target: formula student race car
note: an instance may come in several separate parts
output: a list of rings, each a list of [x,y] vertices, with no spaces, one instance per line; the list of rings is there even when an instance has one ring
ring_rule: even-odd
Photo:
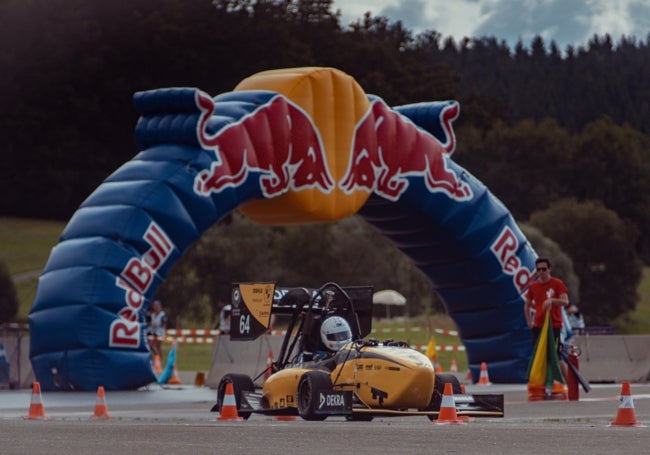
[[[429,358],[402,341],[369,339],[372,324],[373,290],[372,286],[342,287],[334,283],[327,283],[318,289],[292,288],[276,289],[273,283],[243,283],[234,285],[232,299],[231,340],[253,340],[269,331],[271,315],[286,315],[289,320],[280,351],[270,369],[264,370],[255,378],[235,373],[223,375],[217,387],[217,402],[212,411],[221,411],[228,382],[232,384],[239,416],[248,419],[252,413],[276,416],[299,416],[306,420],[323,420],[330,416],[343,416],[348,420],[369,421],[378,416],[423,415],[434,421],[438,417],[445,383],[452,383],[458,416],[491,417],[504,417],[504,400],[501,394],[463,395],[458,381],[454,375],[436,374]],[[261,387],[255,384],[263,380]]]

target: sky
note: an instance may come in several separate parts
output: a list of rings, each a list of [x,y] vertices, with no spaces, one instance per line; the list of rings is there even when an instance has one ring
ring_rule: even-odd
[[[650,30],[650,0],[334,0],[333,10],[342,10],[342,24],[346,25],[363,16],[367,10],[374,16],[385,16],[392,22],[400,20],[406,28],[418,33],[427,30],[435,30],[445,37],[453,36],[457,43],[464,37],[495,36],[499,41],[505,40],[511,48],[521,39],[525,47],[529,48],[534,36],[541,35],[547,47],[553,39],[562,51],[569,45],[586,47],[590,39],[595,35],[603,36],[608,32],[615,42],[619,42],[622,35],[646,42]]]

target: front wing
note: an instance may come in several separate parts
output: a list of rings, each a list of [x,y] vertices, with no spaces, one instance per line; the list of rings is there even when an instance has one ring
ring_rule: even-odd
[[[315,413],[329,416],[340,415],[349,415],[353,413],[352,404],[353,400],[351,391],[337,391],[327,390],[325,391],[318,391],[319,395],[319,402]],[[274,408],[270,408],[262,406],[262,394],[258,392],[243,391],[240,406],[240,412],[255,413],[274,416],[281,415],[298,415],[297,407],[293,406],[283,406]]]
[[[504,394],[472,394],[470,395],[454,395],[454,400],[456,407],[457,416],[480,417],[504,417]]]
[[[333,416],[338,415],[352,416],[357,415],[380,417],[407,416],[426,416],[434,420],[438,418],[439,409],[427,410],[399,409],[373,408],[357,404],[352,405],[351,392],[344,392],[349,394],[342,404],[332,404],[321,400],[322,404],[319,413]],[[456,407],[456,412],[459,417],[488,417],[497,418],[504,417],[504,394],[473,394],[471,395],[453,395]],[[297,407],[289,406],[274,408],[266,408],[262,406],[262,394],[258,392],[243,392],[240,408],[241,412],[247,412],[273,416],[284,415],[298,415]]]

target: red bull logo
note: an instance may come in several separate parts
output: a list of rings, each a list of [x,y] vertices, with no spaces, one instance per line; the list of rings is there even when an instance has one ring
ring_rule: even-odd
[[[200,171],[195,180],[195,193],[206,195],[244,184],[252,170],[261,173],[260,186],[265,197],[272,198],[292,190],[297,191],[307,188],[317,188],[324,193],[330,193],[335,186],[327,165],[325,152],[318,130],[308,115],[296,105],[280,94],[235,124],[229,125],[213,135],[206,133],[207,122],[214,111],[214,102],[208,95],[198,92],[197,103],[202,112],[198,127],[198,137],[203,148],[213,150],[216,157],[209,170]],[[347,171],[338,186],[347,194],[360,190],[377,193],[393,201],[398,199],[408,187],[408,176],[422,176],[430,192],[442,192],[459,201],[471,199],[472,189],[447,168],[447,160],[455,145],[451,122],[457,118],[459,111],[458,104],[454,103],[445,109],[442,115],[444,129],[449,140],[444,144],[380,101],[374,101],[369,111],[356,126]],[[273,141],[266,133],[273,130]]]
[[[373,191],[392,201],[397,200],[409,186],[408,176],[422,176],[430,192],[444,192],[450,197],[460,201],[472,198],[472,190],[468,185],[457,178],[456,174],[450,171],[447,166],[448,155],[452,153],[455,143],[450,123],[458,117],[459,109],[457,102],[446,108],[442,115],[444,128],[448,139],[446,147],[433,136],[420,129],[407,119],[380,101],[374,101],[369,112],[356,127],[352,153],[349,159],[348,171],[338,185],[348,194],[356,190]]]
[[[345,218],[357,212],[373,192],[393,201],[398,200],[415,177],[424,182],[429,192],[443,194],[458,201],[472,199],[472,189],[451,167],[450,155],[455,147],[455,139],[451,124],[459,115],[458,103],[450,103],[438,112],[438,120],[446,138],[444,143],[380,100],[371,101],[354,79],[337,70],[317,68],[302,68],[262,72],[240,83],[233,93],[244,101],[249,99],[250,90],[276,93],[253,111],[220,128],[214,126],[220,110],[215,108],[215,101],[205,93],[197,92],[195,102],[200,114],[197,124],[197,137],[201,147],[214,153],[214,159],[208,168],[200,171],[194,179],[194,193],[205,196],[249,183],[251,178],[257,178],[263,198],[247,202],[241,209],[244,214],[261,223],[273,224],[333,221]]]
[[[214,151],[216,158],[209,170],[200,171],[195,180],[195,192],[204,195],[221,192],[224,188],[237,187],[245,182],[251,172],[260,172],[260,188],[266,198],[274,198],[291,190],[298,191],[308,188],[317,188],[324,193],[329,193],[335,186],[327,166],[323,145],[317,129],[309,116],[299,107],[281,95],[276,96],[237,123],[229,125],[213,135],[206,133],[206,126],[214,110],[214,101],[207,95],[198,91],[196,102],[202,113],[199,120],[197,134],[202,147]]]

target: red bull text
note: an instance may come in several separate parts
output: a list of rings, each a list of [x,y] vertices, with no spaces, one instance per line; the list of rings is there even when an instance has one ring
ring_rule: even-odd
[[[112,322],[109,331],[109,347],[137,348],[140,346],[140,324],[138,320],[138,313],[142,308],[144,301],[144,295],[152,283],[156,272],[170,256],[174,249],[174,245],[166,234],[155,222],[151,222],[142,238],[150,247],[141,258],[132,258],[126,265],[116,280],[116,286],[125,292],[124,296],[125,306],[116,314],[120,317]]]
[[[530,282],[533,276],[533,272],[524,267],[516,254],[519,248],[519,241],[511,229],[506,225],[491,247],[491,250],[499,261],[502,267],[503,272],[509,275],[513,276],[513,281],[519,292],[523,292]]]

